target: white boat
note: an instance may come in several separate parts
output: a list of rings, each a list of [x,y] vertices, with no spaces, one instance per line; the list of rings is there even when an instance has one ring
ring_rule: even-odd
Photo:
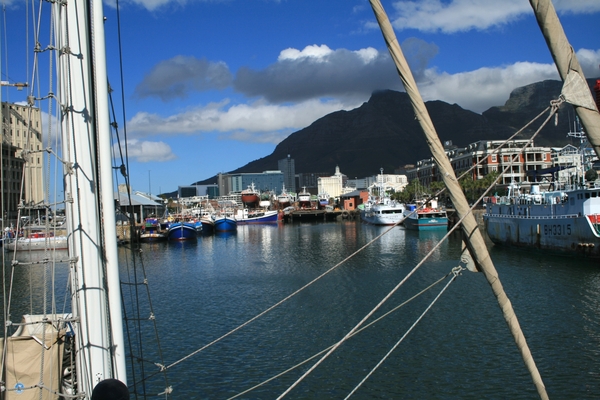
[[[328,193],[320,193],[316,196],[318,197],[319,207],[322,208],[330,204],[329,203],[330,197]]]
[[[283,184],[282,188],[282,192],[277,196],[277,200],[281,208],[284,208],[290,205],[292,201],[292,198],[285,188],[285,184]]]
[[[380,173],[381,179],[369,189],[369,200],[364,204],[364,208],[360,211],[361,220],[364,222],[375,225],[394,225],[401,224],[405,218],[405,205],[392,199],[385,191],[385,185],[383,177],[383,169],[380,169]],[[374,190],[377,189],[378,196],[374,196]]]
[[[238,209],[235,218],[238,224],[242,225],[245,224],[255,224],[276,223],[280,221],[279,211],[275,210],[258,210]]]
[[[298,194],[298,204],[299,208],[311,208],[311,194],[306,189],[306,187],[303,187],[303,190],[299,193]]]
[[[10,251],[27,251],[60,250],[64,250],[68,249],[67,236],[50,236],[48,237],[22,237],[5,242],[4,247]]]
[[[389,197],[385,197],[381,202],[377,202],[366,207],[360,213],[362,221],[374,225],[394,225],[401,224],[405,218],[405,213],[404,215],[405,208],[404,204],[398,202],[390,199]]]

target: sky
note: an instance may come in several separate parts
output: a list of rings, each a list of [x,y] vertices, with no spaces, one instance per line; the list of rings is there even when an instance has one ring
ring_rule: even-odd
[[[384,89],[403,90],[368,0],[119,0],[107,0],[105,4],[108,73],[117,110],[125,112],[119,127],[121,135],[127,134],[130,179],[133,189],[156,194],[169,192],[222,172],[228,172],[270,154],[283,139],[329,113],[357,108],[369,99],[373,91]],[[425,100],[441,100],[478,113],[505,103],[514,88],[540,81],[559,77],[528,0],[381,0]],[[554,0],[554,4],[566,34],[588,78],[600,77],[599,0]],[[14,83],[27,79],[31,56],[24,56],[24,19],[28,18],[24,0],[0,0],[4,6],[2,18],[2,80]],[[23,94],[5,86],[2,93],[3,101],[23,101]]]

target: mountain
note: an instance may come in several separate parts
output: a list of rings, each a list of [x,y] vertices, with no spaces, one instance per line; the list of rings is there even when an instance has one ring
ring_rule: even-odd
[[[340,166],[340,171],[350,177],[363,177],[377,174],[382,167],[386,173],[391,173],[398,167],[431,157],[419,124],[416,120],[407,93],[385,90],[373,93],[370,99],[354,110],[334,112],[319,119],[307,127],[292,134],[280,143],[270,155],[251,162],[229,173],[261,172],[278,169],[278,160],[286,158],[289,153],[295,161],[296,173],[329,172],[333,174],[336,166]],[[462,108],[456,104],[450,104],[440,101],[428,101],[426,105],[441,141],[451,141],[459,148],[480,140],[504,140],[524,126],[547,107],[561,93],[562,81],[543,81],[515,89],[503,106],[493,107],[480,114]],[[542,146],[563,146],[572,141],[566,137],[575,117],[573,107],[565,103],[559,109],[558,126],[553,121],[545,127],[536,138],[535,144]],[[520,134],[519,138],[529,138],[547,116],[547,112],[539,121]],[[196,183],[205,184],[215,182],[215,176]],[[590,89],[596,80],[589,79]]]

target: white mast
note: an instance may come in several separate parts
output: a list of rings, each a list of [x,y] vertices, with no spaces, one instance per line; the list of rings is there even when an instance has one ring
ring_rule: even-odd
[[[78,392],[90,396],[94,386],[103,379],[114,378],[126,382],[117,257],[111,158],[109,150],[110,142],[110,131],[108,113],[108,92],[106,70],[102,5],[100,1],[68,1],[66,6],[62,3],[55,3],[54,8],[57,35],[56,42],[58,49],[58,96],[62,106],[63,158],[70,163],[64,171],[67,222],[69,226],[69,253],[74,260],[71,265],[73,314],[78,319],[76,333],[76,348]]]

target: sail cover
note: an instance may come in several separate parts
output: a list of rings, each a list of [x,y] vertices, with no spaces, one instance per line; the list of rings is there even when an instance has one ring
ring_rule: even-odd
[[[573,105],[586,108],[590,110],[596,110],[596,105],[590,91],[587,83],[578,72],[571,69],[567,74],[562,89],[561,94],[567,102]]]
[[[57,330],[50,324],[44,323],[42,324],[24,325],[12,336],[7,339],[4,375],[6,390],[4,399],[10,400],[14,399],[25,400],[53,400],[59,398],[56,393],[59,389],[63,356],[63,339],[66,332]],[[39,316],[31,316],[27,315],[22,319],[25,324],[36,320],[40,320]],[[0,345],[4,347],[4,339],[0,337]],[[42,376],[40,378],[40,372],[43,364]],[[47,330],[44,334],[42,326]]]

